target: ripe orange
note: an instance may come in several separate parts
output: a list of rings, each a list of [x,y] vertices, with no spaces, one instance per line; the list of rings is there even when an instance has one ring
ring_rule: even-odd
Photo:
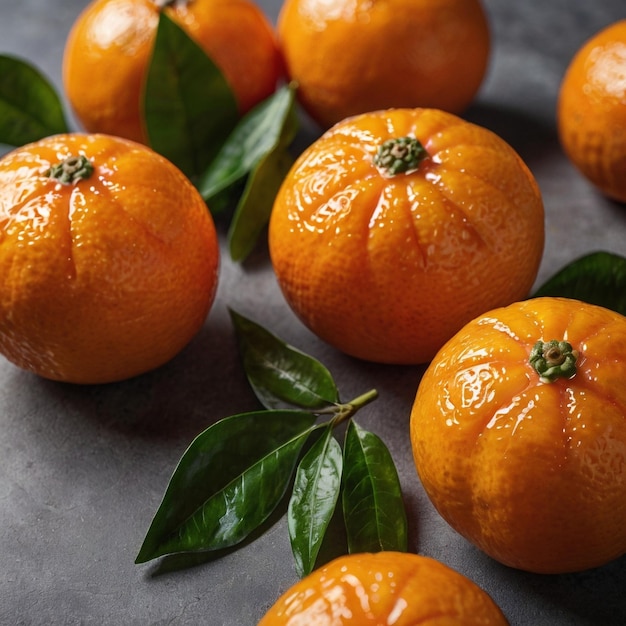
[[[337,124],[303,152],[287,176],[275,200],[269,226],[269,250],[277,278],[289,305],[312,331],[336,348],[361,359],[389,363],[421,363],[430,360],[441,346],[469,320],[484,311],[525,297],[533,284],[543,252],[544,234],[543,204],[535,179],[515,151],[494,133],[442,111],[426,109],[399,109],[363,114]]]
[[[258,626],[288,626],[307,625],[324,626],[393,624],[399,626],[424,625],[505,626],[509,623],[488,594],[466,577],[434,559],[409,553],[381,552],[358,554],[340,557],[298,582],[282,596],[260,621]]]
[[[607,309],[573,300],[540,297],[491,311],[470,322],[442,348],[423,377],[412,409],[410,431],[416,467],[427,494],[449,524],[485,552],[506,565],[538,573],[572,572],[600,566],[626,552],[626,361],[626,318]]]
[[[561,83],[557,112],[559,136],[564,150],[570,160],[589,181],[608,197],[626,203],[626,20],[620,20],[596,34],[582,46],[572,60]]]
[[[0,352],[16,365],[48,378],[78,383],[103,383],[130,377],[164,364],[183,348],[203,325],[216,290],[219,249],[213,222],[205,203],[190,182],[169,162],[141,144],[103,135],[70,134],[50,137],[10,152],[0,162]]]
[[[486,73],[490,52],[490,35],[488,21],[480,0],[388,0],[384,3],[365,0],[330,2],[326,0],[285,0],[279,16],[277,30],[289,77],[298,84],[298,97],[309,115],[325,128],[349,116],[380,109],[425,107],[442,109],[454,113],[461,113],[476,95]]]
[[[77,117],[87,131],[118,135],[146,143],[147,139],[141,116],[141,95],[158,23],[159,11],[163,10],[192,36],[222,71],[233,90],[242,114],[273,93],[282,70],[282,61],[272,26],[259,8],[249,0],[193,0],[166,3],[155,0],[95,0],[76,18],[66,43],[63,65],[63,80],[67,97]],[[163,9],[158,5],[169,4]]]

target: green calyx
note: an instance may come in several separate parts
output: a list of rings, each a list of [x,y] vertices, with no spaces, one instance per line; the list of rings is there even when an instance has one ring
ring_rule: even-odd
[[[93,172],[94,168],[90,161],[84,155],[72,156],[68,157],[61,162],[56,164],[46,171],[45,176],[52,178],[61,183],[67,185],[75,184],[81,180],[89,178]]]
[[[579,355],[567,341],[552,340],[548,342],[539,341],[534,345],[529,358],[530,365],[538,372],[541,382],[548,383],[554,382],[558,378],[572,378],[576,373],[576,362]]]
[[[382,144],[374,158],[374,164],[386,174],[391,176],[417,169],[422,160],[426,158],[428,154],[423,146],[415,137],[406,137],[390,139]]]

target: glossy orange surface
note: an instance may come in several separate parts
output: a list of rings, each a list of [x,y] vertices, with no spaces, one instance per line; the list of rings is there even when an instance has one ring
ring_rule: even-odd
[[[340,626],[344,625],[427,626],[506,626],[508,622],[491,598],[472,581],[436,560],[408,553],[383,552],[374,554],[356,554],[340,557],[301,580],[285,593],[259,622],[258,626]]]
[[[141,99],[144,82],[158,23],[160,4],[153,0],[94,0],[77,18],[69,34],[64,52],[63,79],[66,94],[77,116],[87,131],[113,134],[146,143],[147,139],[141,117]],[[242,114],[273,93],[282,70],[282,61],[271,24],[258,6],[249,0],[194,0],[187,2],[176,2],[162,10],[182,27],[202,47],[221,70],[232,88]]]
[[[94,383],[123,379],[157,367],[179,352],[202,326],[216,291],[219,251],[214,225],[205,203],[190,182],[172,164],[140,144],[107,136],[74,134],[55,136],[17,149],[0,160],[0,352],[17,365],[45,377],[69,382]],[[46,175],[49,168],[71,156],[85,156],[94,167],[90,177],[65,185]]]
[[[572,572],[602,565],[626,552],[626,376],[626,318],[612,311],[573,300],[545,298],[533,299],[487,313],[468,324],[443,347],[429,367],[420,384],[411,415],[411,437],[416,466],[424,488],[443,517],[451,526],[494,558],[513,567],[540,573]],[[578,353],[575,376],[545,383],[528,361],[535,341],[568,341]]]
[[[478,313],[525,297],[534,281],[543,252],[544,214],[540,193],[533,176],[514,150],[494,133],[442,111],[426,109],[399,109],[360,115],[334,126],[300,156],[277,194],[269,226],[270,255],[280,285],[289,304],[309,328],[328,343],[351,355],[376,362],[421,363],[430,360],[445,341]],[[427,154],[416,168],[393,176],[373,162],[379,148],[386,140],[404,137],[418,138]]]
[[[440,108],[455,113],[461,113],[473,99],[481,85],[487,68],[490,52],[490,37],[488,21],[480,0],[287,0],[283,4],[277,28],[288,74],[299,85],[298,96],[305,109],[324,129],[351,115],[393,107],[413,108],[418,107]]]
[[[580,172],[603,193],[616,200],[626,203],[626,19],[610,25],[583,44],[570,63],[561,85],[557,112],[559,133],[562,145],[567,155]]]

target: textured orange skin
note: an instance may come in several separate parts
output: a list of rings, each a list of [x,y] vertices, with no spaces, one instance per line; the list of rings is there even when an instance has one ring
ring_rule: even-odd
[[[375,554],[365,553],[340,557],[298,582],[282,596],[260,621],[258,626],[330,626],[370,624],[374,625],[391,624],[399,626],[506,626],[508,622],[490,597],[472,581],[434,559],[409,553],[381,552]]]
[[[0,161],[0,352],[18,366],[48,378],[77,383],[102,383],[127,378],[162,365],[179,352],[201,328],[214,298],[218,277],[219,249],[214,225],[205,203],[190,182],[172,164],[141,144],[102,135],[57,135],[12,151]],[[84,154],[95,166],[90,178],[65,186],[42,174],[52,165],[71,155]]]
[[[626,552],[626,346],[626,318],[612,311],[573,300],[541,297],[487,313],[467,325],[443,347],[422,378],[412,411],[410,430],[416,467],[425,489],[437,509],[452,527],[495,559],[512,567],[539,573],[565,573],[600,566]],[[535,341],[567,340],[579,353],[575,377],[544,384],[527,360]]]
[[[626,20],[622,20],[599,32],[583,45],[571,61],[561,84],[557,112],[559,136],[565,153],[582,174],[606,196],[626,203]]]
[[[152,0],[95,0],[79,15],[69,34],[64,53],[63,78],[66,95],[77,117],[87,131],[112,134],[147,143],[147,138],[140,114],[141,95],[158,23],[159,9]],[[207,53],[221,70],[232,88],[242,114],[273,93],[282,70],[282,61],[272,26],[259,8],[249,0],[191,0],[186,4],[175,4],[164,9],[168,16],[178,23]]]
[[[424,107],[441,109],[460,114],[473,99],[482,84],[490,54],[490,33],[486,16],[480,0],[336,0],[285,0],[279,17],[277,31],[288,74],[299,86],[298,97],[312,118],[325,128],[349,116],[379,109]]]
[[[445,341],[478,313],[524,298],[534,282],[544,248],[544,213],[540,192],[531,173],[511,147],[492,132],[444,112],[425,109],[397,110],[358,115],[334,126],[300,156],[279,190],[269,224],[269,248],[277,279],[290,306],[314,333],[343,352],[366,360],[388,363],[421,363],[430,360]],[[417,136],[430,156],[415,171],[390,177],[376,167],[372,160],[380,144],[389,138]]]

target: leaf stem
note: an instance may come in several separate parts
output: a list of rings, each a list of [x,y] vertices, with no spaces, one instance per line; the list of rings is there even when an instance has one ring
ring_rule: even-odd
[[[348,419],[353,415],[361,408],[374,400],[378,397],[378,393],[376,389],[372,389],[347,403],[343,403],[335,406],[333,411],[335,414],[332,420],[332,426],[333,428]]]
[[[371,389],[353,400],[348,404],[356,410],[368,404],[374,400],[378,397],[378,393],[376,389]]]

